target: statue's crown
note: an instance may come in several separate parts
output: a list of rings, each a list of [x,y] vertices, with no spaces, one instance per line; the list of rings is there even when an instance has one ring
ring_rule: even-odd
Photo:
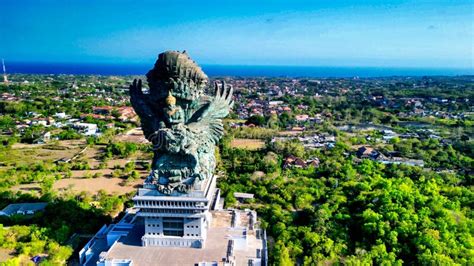
[[[202,85],[206,84],[208,79],[207,75],[202,70],[188,55],[185,51],[181,52],[177,51],[167,51],[158,55],[158,58],[153,68],[147,74],[147,80],[151,90],[156,92],[164,98],[167,97],[168,91],[171,91],[173,95],[181,99],[194,100],[202,91]],[[169,82],[172,81],[176,84],[180,82],[186,86],[175,85],[171,87],[163,87],[163,84]]]
[[[153,75],[157,78],[161,78],[165,79],[172,78],[181,78],[190,79],[197,83],[208,79],[207,75],[203,72],[201,68],[191,59],[185,51],[181,52],[175,51],[167,51],[158,55],[158,59],[155,64],[154,67],[147,75]]]

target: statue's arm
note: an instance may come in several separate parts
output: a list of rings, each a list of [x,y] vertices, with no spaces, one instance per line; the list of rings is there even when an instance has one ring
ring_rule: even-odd
[[[145,136],[148,140],[152,141],[152,137],[155,131],[159,130],[159,122],[154,114],[151,109],[148,102],[147,102],[142,90],[142,81],[139,79],[135,79],[129,88],[130,100],[133,107],[136,112],[140,118],[143,132]]]
[[[130,100],[132,105],[136,112],[142,119],[146,117],[150,117],[153,115],[147,103],[146,103],[144,95],[142,89],[142,81],[139,79],[134,79],[133,83],[131,84],[129,88]]]

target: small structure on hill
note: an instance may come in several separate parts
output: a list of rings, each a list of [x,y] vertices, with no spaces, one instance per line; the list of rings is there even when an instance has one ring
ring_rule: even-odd
[[[245,201],[254,199],[254,194],[238,192],[234,192],[234,196],[239,202],[244,203]]]
[[[0,216],[23,215],[32,215],[36,213],[44,210],[48,204],[48,203],[41,202],[39,203],[19,203],[11,204],[6,207],[0,211]]]

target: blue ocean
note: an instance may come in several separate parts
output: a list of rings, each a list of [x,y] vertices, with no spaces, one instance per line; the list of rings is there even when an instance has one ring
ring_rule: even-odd
[[[474,69],[448,68],[407,68],[373,67],[335,67],[313,66],[260,66],[228,65],[202,65],[203,70],[211,77],[233,76],[244,77],[315,77],[319,78],[328,77],[377,77],[400,76],[443,76],[474,75]],[[143,75],[154,65],[150,64],[118,64],[88,63],[30,63],[10,62],[7,65],[7,73],[40,74],[82,74],[105,75]]]

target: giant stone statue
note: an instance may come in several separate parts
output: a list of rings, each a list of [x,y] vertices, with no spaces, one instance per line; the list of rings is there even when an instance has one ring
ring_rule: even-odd
[[[134,80],[130,88],[131,103],[141,120],[141,125],[145,136],[153,145],[154,155],[151,172],[145,183],[155,185],[158,191],[165,194],[180,193],[185,193],[204,180],[212,176],[216,166],[215,147],[223,133],[223,124],[221,119],[227,116],[233,104],[232,97],[232,87],[221,84],[215,83],[215,95],[211,97],[203,93],[208,83],[208,78],[198,65],[184,52],[168,51],[160,54],[153,68],[146,74],[149,88],[149,93],[143,93],[141,80]]]

